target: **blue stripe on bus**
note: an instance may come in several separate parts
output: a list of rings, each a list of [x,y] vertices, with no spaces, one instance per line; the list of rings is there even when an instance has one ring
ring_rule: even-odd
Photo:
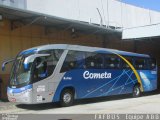
[[[136,77],[132,70],[130,69],[123,69],[119,70],[107,69],[75,69],[67,72],[66,72],[59,84],[55,92],[55,94],[53,97],[53,102],[55,102],[59,101],[62,90],[67,87],[71,87],[75,88],[76,94],[76,98],[74,99],[88,98],[113,95],[123,94],[132,93],[133,89],[133,86],[138,82]],[[137,70],[138,74],[141,76],[143,87],[144,85],[144,91],[149,91],[154,90],[157,88],[156,84],[156,79],[157,79],[156,75],[153,76],[150,70]],[[103,73],[105,72],[112,73],[112,78],[108,79],[84,79],[83,74],[85,71],[89,71],[91,73]]]
[[[57,90],[56,90],[54,98],[53,96],[53,101],[59,101],[60,96],[59,96],[64,87],[74,87],[76,91],[77,99],[82,98],[89,98],[96,97],[105,92],[109,91],[109,90],[114,83],[115,83],[115,86],[111,88],[116,88],[114,87],[125,85],[123,84],[127,81],[132,83],[128,85],[127,83],[126,87],[127,85],[127,91],[124,91],[121,93],[132,92],[132,89],[130,89],[134,84],[130,81],[134,81],[135,83],[136,78],[132,71],[133,70],[119,70],[95,69],[85,69],[87,70],[79,69],[75,69],[77,70],[73,70],[66,72],[58,86]],[[85,71],[89,71],[91,73],[103,73],[105,72],[112,73],[112,78],[106,79],[84,79],[83,74]],[[111,91],[110,94],[117,94],[121,91],[119,90],[117,91]],[[70,77],[73,79],[69,80],[64,79],[64,78],[68,78],[66,77]],[[128,77],[128,76],[128,74],[130,75],[132,76]],[[103,88],[103,92],[101,91]],[[126,78],[129,78],[129,81],[128,79]]]
[[[20,55],[32,54],[32,53],[36,52],[37,49],[29,49],[31,50],[26,50],[21,52]]]
[[[33,85],[29,85],[19,88],[12,88],[8,87],[7,89],[7,93],[20,93],[26,90],[33,88]]]

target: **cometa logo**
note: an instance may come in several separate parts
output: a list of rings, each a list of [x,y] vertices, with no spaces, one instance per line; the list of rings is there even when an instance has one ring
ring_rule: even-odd
[[[105,72],[103,73],[90,73],[89,71],[85,71],[83,74],[84,79],[107,79],[111,78],[112,74],[110,73]]]

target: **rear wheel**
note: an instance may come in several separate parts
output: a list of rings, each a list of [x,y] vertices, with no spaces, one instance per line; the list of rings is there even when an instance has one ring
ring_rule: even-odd
[[[134,86],[132,95],[134,96],[132,97],[139,97],[141,94],[140,86],[139,85],[135,85],[137,86]]]
[[[62,91],[60,101],[60,105],[63,107],[67,107],[72,105],[74,100],[74,92],[73,91],[69,89],[66,89]]]

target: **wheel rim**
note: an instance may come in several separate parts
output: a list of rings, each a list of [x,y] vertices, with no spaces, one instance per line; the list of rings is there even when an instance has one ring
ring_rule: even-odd
[[[70,102],[72,97],[70,93],[65,93],[63,97],[63,101],[66,103],[69,103]]]
[[[136,87],[134,91],[134,92],[137,97],[140,93],[140,91],[138,87]]]

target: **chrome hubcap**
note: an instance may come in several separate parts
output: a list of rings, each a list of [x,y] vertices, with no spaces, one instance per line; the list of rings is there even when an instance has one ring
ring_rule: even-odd
[[[69,93],[65,93],[63,97],[63,101],[66,103],[69,103],[71,100],[71,94]]]
[[[138,87],[134,89],[136,90],[134,91],[135,93],[135,95],[139,95],[140,92]]]

